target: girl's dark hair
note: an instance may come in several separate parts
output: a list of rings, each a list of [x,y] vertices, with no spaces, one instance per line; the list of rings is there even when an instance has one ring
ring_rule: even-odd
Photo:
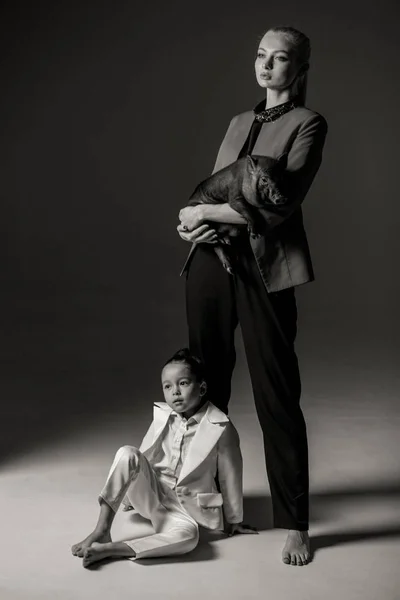
[[[163,368],[171,363],[181,363],[187,365],[198,382],[201,382],[205,380],[205,370],[204,366],[202,362],[198,357],[191,353],[188,348],[182,348],[176,352],[173,356],[164,363]]]

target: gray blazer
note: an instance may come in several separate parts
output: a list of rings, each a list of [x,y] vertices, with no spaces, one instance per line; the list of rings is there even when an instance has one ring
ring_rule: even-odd
[[[297,107],[271,123],[264,123],[252,152],[255,155],[264,155],[276,158],[284,153],[288,154],[285,191],[289,200],[285,205],[260,210],[265,223],[265,233],[258,239],[249,239],[264,283],[268,292],[274,292],[309,282],[314,280],[314,273],[306,234],[304,229],[301,205],[321,164],[323,148],[327,131],[327,124],[323,116],[304,107]],[[254,117],[253,111],[247,111],[236,116],[232,119],[218,153],[213,173],[236,161],[239,153],[249,133]],[[188,270],[193,253],[187,258],[181,274]]]

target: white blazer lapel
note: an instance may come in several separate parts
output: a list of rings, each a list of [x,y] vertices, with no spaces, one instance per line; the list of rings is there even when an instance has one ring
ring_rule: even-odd
[[[156,443],[163,431],[167,423],[172,410],[167,403],[154,403],[153,421],[141,444],[140,449],[143,453],[147,451]]]
[[[226,422],[230,421],[225,414],[210,403],[207,410],[200,423],[193,439],[190,444],[187,455],[183,464],[177,484],[181,484],[184,479],[202,463],[211,451],[224,431]]]

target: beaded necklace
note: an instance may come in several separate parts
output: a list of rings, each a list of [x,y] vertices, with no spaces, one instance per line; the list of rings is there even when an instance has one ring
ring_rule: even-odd
[[[259,122],[263,122],[268,123],[276,120],[288,112],[292,110],[298,106],[298,102],[296,98],[279,105],[262,110],[258,112],[259,104],[254,110],[255,116],[255,120]]]

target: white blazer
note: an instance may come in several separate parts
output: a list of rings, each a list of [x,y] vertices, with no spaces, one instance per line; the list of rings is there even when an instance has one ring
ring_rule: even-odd
[[[191,442],[176,485],[176,492],[181,505],[199,524],[209,529],[223,529],[223,513],[228,523],[240,523],[243,519],[243,502],[242,457],[240,449],[238,433],[228,417],[210,402],[207,410],[201,421]],[[159,448],[165,428],[172,410],[166,402],[154,403],[154,419],[141,444],[140,450],[151,463]],[[217,471],[221,493],[218,492],[215,481]]]

